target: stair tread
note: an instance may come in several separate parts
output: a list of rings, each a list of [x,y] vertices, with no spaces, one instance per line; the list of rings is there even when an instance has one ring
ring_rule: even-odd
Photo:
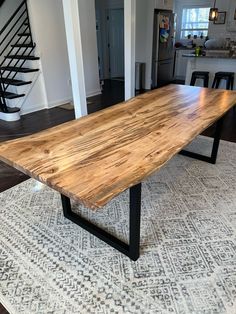
[[[1,67],[0,70],[9,71],[11,71],[23,73],[36,72],[40,70],[38,69],[22,68],[16,67]]]
[[[31,56],[26,56],[22,55],[24,56],[16,55],[8,55],[10,56],[5,56],[5,58],[10,59],[16,59],[31,60],[37,60],[41,59],[39,57]]]
[[[19,33],[18,36],[30,36],[30,33]]]
[[[9,112],[4,112],[5,113],[6,114],[15,113],[20,111],[20,108],[16,107],[7,107],[8,111]],[[2,112],[4,111],[2,111],[0,107],[0,112]]]
[[[0,82],[11,85],[18,86],[27,85],[32,83],[32,81],[27,81],[12,79],[8,79],[2,78],[1,80],[0,78]]]
[[[10,46],[15,47],[21,47],[25,48],[26,47],[31,48],[35,47],[31,44],[14,44]]]
[[[8,99],[13,99],[23,97],[26,95],[24,94],[17,94],[9,92],[0,92],[0,96],[2,96]]]

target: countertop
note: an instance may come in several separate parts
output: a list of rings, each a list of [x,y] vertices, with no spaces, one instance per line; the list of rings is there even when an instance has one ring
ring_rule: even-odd
[[[236,60],[236,56],[224,56],[220,55],[216,56],[197,56],[194,54],[184,54],[181,56],[185,57],[198,58],[206,58],[221,59],[232,59]]]
[[[202,51],[220,51],[218,52],[222,51],[226,51],[228,49],[224,48],[204,48],[202,47],[200,48],[204,50]],[[189,50],[194,51],[196,47],[189,48],[184,46],[176,48],[175,49],[176,51],[181,50]]]
[[[175,48],[176,51],[183,50],[189,50],[193,51],[196,49],[194,47],[190,48],[182,46],[182,47]]]

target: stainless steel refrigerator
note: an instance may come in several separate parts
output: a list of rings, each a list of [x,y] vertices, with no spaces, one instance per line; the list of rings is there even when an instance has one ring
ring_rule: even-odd
[[[154,20],[153,43],[152,66],[152,88],[160,87],[170,83],[173,79],[174,59],[174,29],[175,15],[172,11],[164,10],[154,10]]]

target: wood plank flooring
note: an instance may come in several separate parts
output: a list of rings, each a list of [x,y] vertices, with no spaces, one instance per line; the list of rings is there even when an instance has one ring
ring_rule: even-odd
[[[9,314],[7,310],[0,304],[0,314]]]
[[[16,138],[37,132],[62,123],[74,119],[74,113],[73,111],[57,108],[48,110],[44,110],[23,116],[19,122],[9,123],[0,120],[0,141],[3,141]],[[89,99],[91,103],[87,106],[90,113],[107,107],[113,104],[118,103],[124,100],[124,86],[122,82],[106,80],[102,95],[96,96]],[[27,177],[20,172],[15,170],[11,167],[0,163],[0,192],[1,192],[27,179]],[[225,117],[222,133],[222,139],[236,143],[236,110],[231,109]],[[214,131],[214,126],[213,126],[202,133],[207,136],[212,136]],[[8,314],[8,313],[0,303],[0,314]],[[4,179],[1,178],[3,174]]]

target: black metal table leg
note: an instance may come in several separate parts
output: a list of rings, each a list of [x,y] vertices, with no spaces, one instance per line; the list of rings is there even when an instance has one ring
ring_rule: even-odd
[[[137,185],[130,188],[130,209],[129,226],[130,230],[129,239],[129,245],[95,225],[80,216],[72,211],[71,206],[70,199],[62,194],[61,196],[64,216],[73,222],[97,237],[119,251],[126,255],[135,262],[139,258],[140,242],[140,231],[141,209],[141,183]]]
[[[135,261],[139,258],[140,242],[140,234],[141,212],[141,183],[130,189],[130,212],[129,223],[130,227],[129,234],[129,255],[128,255],[131,259]]]
[[[189,157],[193,158],[210,163],[215,164],[216,162],[218,151],[220,141],[221,133],[223,125],[223,118],[224,120],[223,116],[222,118],[218,120],[216,124],[216,128],[214,138],[213,146],[211,154],[211,156],[206,156],[196,153],[184,150],[180,151],[179,154]]]

